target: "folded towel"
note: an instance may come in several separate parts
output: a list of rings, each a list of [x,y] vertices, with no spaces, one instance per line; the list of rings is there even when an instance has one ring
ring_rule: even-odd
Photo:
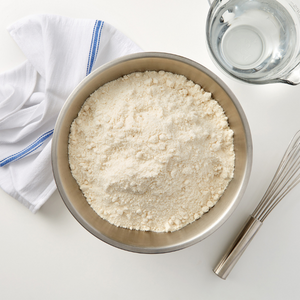
[[[107,62],[124,55],[142,51],[139,47],[115,28],[103,21],[86,19],[75,19],[54,15],[31,15],[18,21],[8,28],[9,32],[28,59],[18,68],[0,75],[0,187],[6,192],[29,208],[34,213],[40,208],[56,189],[51,166],[51,143],[53,131],[58,114],[64,102],[75,87],[83,78],[96,68]]]

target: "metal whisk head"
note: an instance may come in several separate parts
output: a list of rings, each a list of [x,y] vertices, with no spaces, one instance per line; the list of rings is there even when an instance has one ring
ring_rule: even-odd
[[[279,202],[300,182],[300,131],[298,131],[293,138],[290,143],[273,178],[267,190],[262,199],[254,211],[252,215],[255,218],[263,222],[268,215]]]
[[[265,219],[275,206],[300,182],[300,131],[298,131],[292,139],[272,180],[265,194],[253,213],[249,218],[236,238],[232,243],[214,270],[217,275],[223,279],[226,279],[230,272],[249,244],[263,223]]]

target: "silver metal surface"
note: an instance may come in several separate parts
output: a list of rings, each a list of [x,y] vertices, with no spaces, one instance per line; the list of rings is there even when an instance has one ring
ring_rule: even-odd
[[[226,279],[230,272],[249,244],[254,236],[257,232],[263,223],[251,216],[250,217],[236,238],[232,243],[214,270],[215,274],[221,278]]]
[[[298,131],[292,139],[270,184],[264,196],[243,228],[226,252],[213,271],[222,279],[226,279],[236,263],[241,256],[260,227],[265,219],[274,208],[300,181],[300,131]]]
[[[231,91],[218,77],[201,65],[183,57],[166,53],[146,52],[126,56],[107,64],[94,71],[79,84],[68,98],[59,115],[54,132],[52,144],[52,162],[54,177],[60,194],[67,207],[80,224],[96,237],[109,244],[125,250],[141,253],[163,253],[182,249],[202,240],[211,234],[225,222],[237,206],[243,194],[249,179],[252,161],[252,144],[250,130],[244,113],[238,101]],[[235,175],[224,194],[215,206],[198,220],[177,231],[170,233],[164,233],[146,232],[126,229],[114,226],[100,217],[94,212],[85,199],[70,171],[68,160],[68,138],[71,123],[77,115],[82,105],[89,95],[101,86],[124,75],[134,72],[149,70],[157,71],[162,70],[183,75],[203,87],[206,91],[210,92],[223,108],[228,118],[229,124],[234,132],[234,144],[236,157],[235,166]]]

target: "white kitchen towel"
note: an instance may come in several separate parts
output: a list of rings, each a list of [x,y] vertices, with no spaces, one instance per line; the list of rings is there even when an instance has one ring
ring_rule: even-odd
[[[29,208],[34,213],[40,208],[56,189],[53,177],[50,159],[52,134],[58,114],[64,102],[78,83],[93,70],[105,63],[124,55],[142,51],[137,45],[112,26],[100,20],[80,19],[74,19],[61,16],[41,14],[29,16],[18,21],[7,29],[28,60],[16,69],[0,75],[0,187],[6,192]]]

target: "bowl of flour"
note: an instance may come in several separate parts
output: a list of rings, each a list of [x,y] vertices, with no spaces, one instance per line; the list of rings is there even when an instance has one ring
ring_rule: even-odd
[[[81,225],[101,240],[121,249],[142,253],[163,253],[182,249],[206,238],[224,223],[238,205],[248,182],[252,159],[252,147],[251,136],[247,120],[238,101],[230,90],[218,77],[198,63],[180,56],[166,53],[146,52],[126,56],[100,67],[84,79],[76,88],[67,100],[58,118],[52,144],[52,161],[54,177],[59,191],[66,206]]]

